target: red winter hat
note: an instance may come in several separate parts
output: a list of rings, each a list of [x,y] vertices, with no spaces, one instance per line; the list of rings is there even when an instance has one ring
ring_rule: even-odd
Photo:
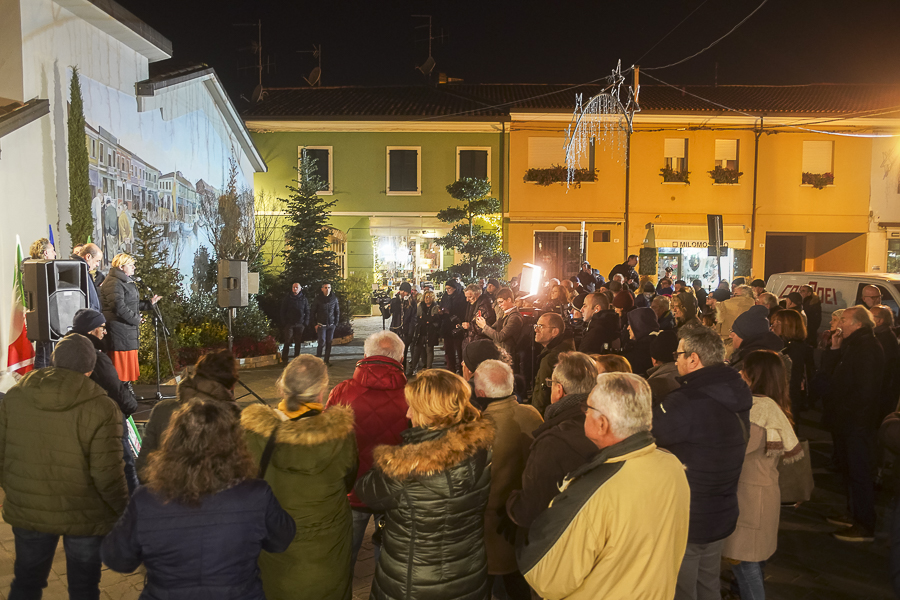
[[[634,307],[634,300],[632,296],[627,291],[623,289],[615,295],[613,302],[613,307],[628,310]]]

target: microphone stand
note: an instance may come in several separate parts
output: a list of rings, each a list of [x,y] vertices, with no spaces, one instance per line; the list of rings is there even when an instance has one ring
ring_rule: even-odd
[[[163,333],[166,338],[171,334],[167,327],[156,303],[151,304],[152,309],[151,314],[154,326],[155,348],[156,386],[156,395],[152,398],[141,397],[141,400],[153,400],[157,402],[164,399],[171,399],[177,396],[171,396],[163,395],[161,389],[160,353],[159,342],[159,325],[162,324]],[[142,282],[140,278],[134,279],[134,281],[140,284],[150,293],[152,298],[153,291],[150,287]],[[173,368],[173,378],[175,374]]]

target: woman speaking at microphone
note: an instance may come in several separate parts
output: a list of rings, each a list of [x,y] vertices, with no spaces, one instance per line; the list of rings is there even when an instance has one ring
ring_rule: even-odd
[[[100,294],[103,313],[106,319],[110,346],[110,357],[122,381],[136,381],[139,376],[138,351],[139,347],[139,327],[141,323],[140,311],[149,311],[161,297],[155,294],[149,301],[141,301],[136,285],[132,277],[135,272],[135,261],[129,254],[120,253],[114,257],[109,273],[100,287]]]

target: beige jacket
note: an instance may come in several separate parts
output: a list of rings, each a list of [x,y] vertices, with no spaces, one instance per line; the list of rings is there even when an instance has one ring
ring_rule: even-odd
[[[755,304],[755,300],[751,297],[743,296],[734,296],[728,300],[716,303],[716,313],[717,331],[725,344],[726,352],[726,361],[733,351],[730,335],[732,331],[732,326],[736,318]]]

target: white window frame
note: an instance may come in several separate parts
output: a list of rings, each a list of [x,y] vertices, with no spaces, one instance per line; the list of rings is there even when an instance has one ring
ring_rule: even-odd
[[[302,166],[302,155],[303,149],[316,150],[328,150],[328,190],[319,190],[315,193],[319,195],[334,195],[333,166],[333,146],[316,146],[308,145],[306,146],[298,146],[298,171]]]
[[[391,196],[420,196],[422,192],[421,169],[421,165],[422,153],[421,146],[386,146],[386,195]],[[417,191],[390,191],[390,150],[415,150],[417,153]]]
[[[492,161],[491,147],[481,147],[461,146],[457,146],[456,151],[456,181],[460,180],[460,151],[487,151],[487,181],[491,183],[492,177],[492,167],[491,159]]]

